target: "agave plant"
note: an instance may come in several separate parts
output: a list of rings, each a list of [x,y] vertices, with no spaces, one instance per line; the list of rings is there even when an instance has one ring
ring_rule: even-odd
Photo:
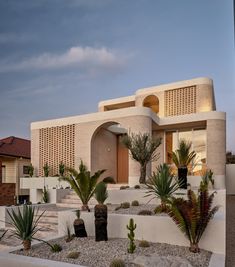
[[[126,148],[127,147],[130,151],[132,158],[140,164],[140,174],[139,183],[143,184],[144,183],[146,182],[146,168],[148,163],[150,162],[158,159],[158,154],[156,151],[157,147],[161,144],[161,139],[159,138],[155,139],[151,137],[148,133],[146,133],[140,134],[142,133],[136,134],[132,133],[131,135],[127,135],[123,136],[122,141],[122,142]]]
[[[16,213],[13,209],[12,211],[7,210],[7,213],[10,219],[10,221],[6,223],[12,226],[13,226],[14,230],[12,230],[12,234],[18,238],[19,239],[21,239],[23,244],[24,250],[29,250],[31,247],[31,242],[33,238],[34,240],[34,236],[38,231],[39,230],[38,225],[40,219],[43,215],[45,211],[44,211],[40,214],[39,215],[39,210],[38,208],[36,209],[30,205],[25,205],[24,204],[22,212],[19,207],[17,212]]]
[[[149,189],[146,193],[145,197],[147,197],[153,195],[161,200],[161,202],[160,206],[156,207],[155,212],[166,212],[167,210],[167,203],[168,201],[172,196],[175,191],[179,189],[179,184],[175,179],[174,175],[171,173],[171,169],[168,165],[164,163],[163,165],[159,165],[157,169],[157,173],[153,172],[153,175],[149,178],[147,183],[146,184],[148,189]]]
[[[215,192],[209,195],[207,186],[201,183],[199,191],[197,196],[192,190],[188,190],[188,200],[181,198],[174,198],[172,201],[169,213],[168,213],[179,228],[186,236],[190,242],[190,246],[189,251],[196,253],[200,252],[199,246],[199,242],[209,222],[213,217],[218,210],[219,206],[212,207],[213,200],[214,198]]]
[[[94,194],[95,192],[97,183],[100,177],[106,170],[99,170],[92,175],[91,176],[91,172],[87,170],[87,168],[83,163],[83,161],[81,161],[79,167],[79,172],[72,168],[68,168],[67,170],[69,174],[69,175],[64,177],[60,177],[59,180],[67,181],[78,196],[82,202],[82,210],[86,210],[90,211],[88,204],[89,201]]]
[[[181,182],[181,187],[186,189],[187,187],[187,179],[188,167],[190,163],[194,160],[196,156],[196,152],[194,151],[192,151],[190,152],[192,144],[192,143],[183,139],[181,139],[179,143],[179,147],[176,151],[172,153],[172,159],[174,163],[178,169],[178,177]]]

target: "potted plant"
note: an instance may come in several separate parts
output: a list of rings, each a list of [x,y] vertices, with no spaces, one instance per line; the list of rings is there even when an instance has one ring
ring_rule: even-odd
[[[14,228],[14,230],[10,230],[13,234],[15,236],[19,239],[21,239],[23,244],[24,250],[29,250],[31,247],[31,242],[38,230],[39,230],[38,225],[40,219],[43,215],[45,211],[40,214],[38,214],[39,209],[38,208],[36,209],[30,205],[23,205],[23,210],[21,211],[19,207],[17,212],[16,212],[12,209],[11,211],[7,209],[7,213],[10,219],[10,221],[6,223],[10,225]]]
[[[108,240],[107,231],[107,218],[108,216],[107,207],[104,203],[108,196],[107,189],[107,184],[103,182],[100,182],[96,187],[94,198],[95,196],[95,198],[98,202],[94,209],[95,221],[95,237],[96,241],[106,241]]]
[[[61,177],[64,175],[65,170],[65,166],[62,161],[61,161],[59,165],[59,173]]]
[[[31,162],[30,165],[28,167],[28,172],[30,177],[33,177],[34,172],[34,168]]]
[[[49,166],[47,162],[43,167],[44,172],[44,176],[47,177],[49,176]]]
[[[186,189],[187,189],[187,181],[188,167],[189,165],[193,160],[196,156],[196,152],[194,151],[192,151],[190,152],[192,144],[192,143],[183,139],[181,139],[179,143],[179,147],[176,151],[172,153],[172,159],[174,163],[178,169],[178,177],[180,185],[181,188]]]
[[[161,204],[155,208],[155,213],[160,212],[167,212],[168,210],[168,206],[167,204],[169,200],[173,195],[174,192],[179,189],[179,184],[175,179],[174,175],[171,173],[171,169],[168,165],[164,163],[163,165],[159,165],[157,169],[157,173],[153,172],[153,175],[148,179],[147,186],[148,190],[145,197],[147,197],[153,195],[161,200]]]
[[[85,227],[84,221],[80,218],[80,210],[76,210],[75,213],[76,211],[76,219],[75,219],[73,224],[74,228],[75,236],[78,237],[87,237],[87,233]]]
[[[122,139],[122,142],[130,151],[132,158],[140,164],[140,174],[139,183],[144,184],[145,184],[146,180],[146,172],[147,164],[150,162],[158,159],[158,154],[156,151],[157,147],[161,144],[161,139],[159,138],[155,139],[150,136],[150,134],[146,133],[141,134],[143,133],[136,134],[132,133],[131,135],[124,135]]]

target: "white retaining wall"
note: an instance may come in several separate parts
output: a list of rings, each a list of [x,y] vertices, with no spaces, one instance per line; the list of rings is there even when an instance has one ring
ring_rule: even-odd
[[[133,218],[137,226],[135,233],[136,239],[144,239],[153,242],[159,242],[177,245],[189,246],[189,242],[188,241],[177,227],[170,217],[166,215],[158,216],[123,215],[121,214],[108,214],[108,234],[109,238],[113,238],[118,237],[123,238],[127,238],[127,231],[126,226],[128,223],[130,218]],[[213,252],[225,255],[225,217],[223,212],[218,212],[213,220],[209,224],[199,244],[201,248],[209,250]],[[69,222],[71,226],[76,217],[74,211],[63,211],[58,213],[58,223],[59,235],[65,234],[66,226]],[[84,220],[87,232],[89,236],[95,236],[94,213],[82,212],[80,217]]]

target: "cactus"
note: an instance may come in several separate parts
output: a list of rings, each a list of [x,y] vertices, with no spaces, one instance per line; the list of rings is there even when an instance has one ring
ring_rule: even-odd
[[[134,253],[134,252],[136,248],[136,244],[135,246],[134,239],[135,235],[134,231],[136,228],[136,224],[134,224],[134,221],[132,217],[129,222],[129,225],[126,226],[127,228],[130,232],[129,234],[128,232],[128,237],[130,241],[128,251],[128,253]]]

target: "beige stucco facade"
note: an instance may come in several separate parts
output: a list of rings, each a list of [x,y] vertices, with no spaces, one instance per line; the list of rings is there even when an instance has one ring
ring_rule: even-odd
[[[192,141],[194,149],[198,152],[199,160],[191,171],[197,173],[203,168],[211,168],[217,178],[216,185],[220,188],[224,187],[225,168],[226,118],[225,113],[216,111],[213,86],[212,80],[207,78],[200,78],[137,90],[134,95],[100,102],[96,113],[31,123],[31,161],[35,168],[36,175],[42,175],[43,164],[49,160],[51,175],[57,174],[59,162],[67,160],[66,164],[77,169],[81,158],[91,171],[99,169],[107,169],[106,176],[111,176],[119,182],[118,169],[124,163],[120,159],[120,153],[124,153],[118,142],[120,135],[130,132],[135,133],[148,133],[154,136],[161,137],[162,143],[158,149],[159,158],[148,167],[148,176],[161,163],[170,161],[170,151],[176,147],[180,138],[188,138]],[[138,184],[139,174],[139,165],[129,157],[128,162],[128,184],[133,185]],[[126,156],[122,154],[121,158]]]

